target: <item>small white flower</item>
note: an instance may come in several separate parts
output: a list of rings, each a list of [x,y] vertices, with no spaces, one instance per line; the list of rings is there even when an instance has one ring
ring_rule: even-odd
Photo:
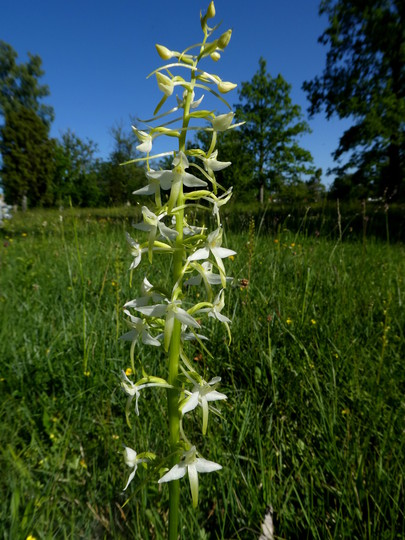
[[[140,245],[135,241],[132,238],[127,232],[126,234],[127,240],[131,247],[131,253],[134,258],[134,259],[130,267],[131,270],[134,269],[140,264],[142,255],[142,253],[148,250],[144,248],[140,248]]]
[[[231,162],[223,162],[217,161],[218,151],[219,150],[215,150],[208,158],[203,158],[203,162],[204,164],[205,170],[209,173],[213,171],[216,172],[224,169],[232,164]]]
[[[123,335],[122,335],[120,339],[133,342],[138,340],[139,337],[141,337],[143,343],[146,345],[160,346],[160,342],[156,339],[149,333],[150,327],[147,322],[138,317],[134,317],[129,311],[125,309],[124,312],[130,319],[129,323],[133,329]]]
[[[162,73],[158,72],[157,71],[156,75],[158,86],[161,91],[168,97],[173,93],[174,84],[172,80],[168,77]]]
[[[193,254],[188,257],[188,261],[204,260],[208,258],[211,252],[215,259],[217,265],[220,271],[221,281],[223,287],[226,287],[226,277],[224,265],[222,259],[236,254],[236,251],[221,247],[222,239],[222,229],[219,227],[208,235],[205,247],[196,250]]]
[[[152,459],[156,457],[155,455],[149,452],[145,452],[137,455],[137,452],[131,448],[124,446],[124,458],[125,464],[129,467],[133,469],[129,476],[126,486],[124,487],[124,491],[126,490],[133,479],[135,475],[139,463],[145,463]]]
[[[163,477],[159,479],[158,483],[169,482],[173,480],[177,480],[183,477],[188,473],[193,504],[196,508],[198,504],[198,473],[208,473],[222,469],[222,466],[214,462],[201,458],[197,457],[196,447],[192,446],[189,450],[182,455],[180,462],[170,469]]]
[[[149,282],[147,278],[145,277],[141,286],[141,296],[135,299],[128,302],[124,305],[124,308],[135,308],[140,306],[144,306],[148,304],[150,300],[156,303],[164,300],[164,297],[160,294],[154,291],[153,285]]]
[[[187,157],[183,152],[179,152],[173,160],[173,169],[171,170],[150,171],[145,174],[151,182],[151,184],[133,193],[147,195],[155,194],[160,187],[165,190],[171,189],[170,199],[168,205],[168,211],[171,211],[178,197],[181,188],[183,184],[188,187],[206,187],[207,183],[191,174],[186,172],[185,169],[189,168],[189,163]]]
[[[224,297],[224,290],[222,289],[218,294],[214,300],[211,307],[203,308],[199,309],[198,312],[207,312],[209,316],[215,318],[221,322],[229,324],[231,321],[229,318],[221,314],[221,312],[225,304]]]
[[[142,144],[139,144],[136,148],[138,151],[148,153],[151,151],[152,147],[152,136],[143,131],[139,130],[134,126],[132,126],[132,129],[134,133],[140,142]]]
[[[220,216],[219,211],[221,206],[225,205],[228,202],[232,195],[232,186],[224,193],[218,197],[212,192],[209,197],[202,197],[203,199],[208,201],[213,204],[212,215],[216,217],[218,226],[220,225]]]
[[[140,395],[140,391],[145,388],[154,387],[171,388],[173,387],[163,379],[154,376],[146,377],[140,380],[136,383],[134,383],[129,379],[124,371],[122,371],[122,379],[121,386],[126,394],[129,396],[127,404],[127,411],[129,407],[134,397],[135,397],[135,413],[139,416],[138,402]]]
[[[202,379],[198,382],[197,382],[190,378],[194,385],[192,392],[185,391],[188,396],[179,407],[182,415],[195,409],[198,405],[202,407],[203,415],[203,422],[202,433],[205,435],[207,429],[209,410],[208,402],[227,399],[226,395],[217,391],[216,388],[221,380],[221,377],[215,377],[208,382]]]
[[[167,214],[164,212],[157,216],[157,215],[152,212],[144,205],[142,208],[142,213],[144,221],[143,223],[136,224],[133,226],[137,229],[151,233],[150,234],[149,243],[153,243],[157,235],[158,229],[162,236],[168,240],[173,240],[178,234],[178,232],[168,227],[161,221]]]
[[[197,108],[201,103],[204,97],[204,93],[198,100],[194,101],[194,99],[195,95],[193,90],[192,94],[192,98],[191,101],[190,108],[193,109]],[[176,95],[177,102],[178,104],[178,108],[184,108],[188,92],[186,89],[183,93],[182,99],[181,99]]]
[[[167,304],[158,304],[150,306],[138,307],[135,309],[138,311],[149,317],[166,317],[164,332],[164,344],[165,350],[168,350],[174,325],[175,318],[185,325],[197,328],[200,328],[199,323],[186,311],[180,307],[182,301],[178,300],[171,301],[166,300]]]
[[[124,452],[124,456],[125,464],[133,469],[128,479],[126,486],[124,487],[124,491],[127,489],[130,483],[133,479],[135,475],[139,462],[143,460],[137,460],[137,455],[136,451],[128,447],[125,447]]]
[[[202,280],[210,285],[217,285],[221,284],[221,278],[219,274],[212,272],[212,263],[208,261],[204,261],[201,265],[197,263],[193,263],[193,267],[199,272],[199,275],[190,278],[183,283],[186,285],[200,285],[202,282]],[[227,278],[228,280],[232,278]]]

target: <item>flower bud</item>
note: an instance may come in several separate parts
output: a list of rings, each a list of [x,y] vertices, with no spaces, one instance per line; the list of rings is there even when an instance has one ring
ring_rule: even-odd
[[[126,464],[130,467],[134,467],[137,463],[137,458],[136,460],[137,455],[136,451],[128,447],[125,447],[124,452],[124,460]]]
[[[216,13],[215,8],[214,2],[212,0],[209,5],[207,10],[206,17],[207,19],[214,18]]]
[[[165,75],[159,72],[156,75],[158,86],[161,91],[167,96],[170,96],[173,92],[174,85],[171,79]]]
[[[223,50],[229,44],[231,37],[232,31],[230,28],[228,31],[222,34],[218,40],[218,47]]]
[[[168,60],[172,58],[173,57],[173,53],[166,47],[162,45],[156,44],[155,46],[160,57],[164,60]]]
[[[216,62],[220,59],[220,55],[219,52],[215,51],[214,52],[210,54],[211,59]]]
[[[213,127],[214,131],[218,132],[225,131],[229,128],[232,122],[234,116],[234,112],[230,112],[226,114],[219,115],[211,120]]]
[[[217,86],[220,93],[226,93],[236,88],[237,86],[238,85],[230,82],[221,81]]]

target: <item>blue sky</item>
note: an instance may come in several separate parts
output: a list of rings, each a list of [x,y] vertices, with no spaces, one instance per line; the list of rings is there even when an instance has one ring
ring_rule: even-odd
[[[41,57],[45,74],[43,81],[49,85],[51,94],[47,101],[56,110],[51,135],[57,137],[69,128],[83,139],[90,139],[98,144],[98,157],[107,158],[113,146],[110,128],[116,124],[130,125],[130,116],[151,117],[154,108],[161,96],[154,78],[146,79],[147,74],[162,63],[155,50],[155,42],[180,51],[201,38],[199,12],[207,10],[208,0],[176,0],[171,3],[162,1],[116,0],[9,0],[1,5],[0,38],[10,44],[19,55],[19,61],[25,61],[28,51]],[[280,73],[292,87],[291,96],[294,103],[300,105],[305,116],[308,104],[305,93],[301,89],[302,82],[322,73],[327,49],[316,42],[326,26],[326,19],[318,16],[319,0],[216,0],[216,22],[222,21],[221,32],[231,27],[233,31],[231,42],[218,63],[214,64],[212,70],[226,80],[237,83],[250,80],[257,70],[260,56],[266,58],[268,70],[273,77]],[[311,151],[316,165],[324,170],[333,165],[330,153],[336,148],[339,137],[348,124],[334,119],[327,121],[322,113],[309,121],[312,133],[301,138],[301,145]],[[230,104],[238,103],[237,91],[227,95]],[[324,178],[327,184],[332,178]]]

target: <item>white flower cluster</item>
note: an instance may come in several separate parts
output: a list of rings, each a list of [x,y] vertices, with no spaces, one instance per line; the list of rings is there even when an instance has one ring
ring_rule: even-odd
[[[233,128],[234,113],[221,95],[235,88],[235,84],[224,81],[198,67],[200,60],[210,57],[216,62],[232,36],[229,30],[216,39],[210,40],[214,30],[206,22],[215,15],[215,7],[212,1],[206,14],[200,18],[204,37],[203,42],[180,53],[159,45],[155,46],[162,60],[173,60],[153,72],[163,96],[155,110],[153,119],[143,121],[148,125],[147,131],[132,127],[140,143],[137,149],[147,155],[134,161],[145,162],[147,185],[135,191],[135,195],[149,197],[149,202],[142,206],[142,222],[133,226],[147,235],[145,241],[140,243],[130,235],[126,235],[134,258],[130,267],[131,272],[140,266],[145,256],[152,265],[156,256],[170,257],[167,267],[173,268],[172,283],[168,292],[159,284],[152,284],[145,276],[141,288],[141,295],[125,304],[124,309],[130,329],[122,338],[131,342],[131,360],[134,372],[134,348],[136,343],[157,347],[163,346],[168,355],[167,378],[148,375],[142,365],[142,378],[134,383],[123,371],[122,388],[128,396],[127,419],[132,401],[135,397],[135,412],[139,416],[139,401],[141,390],[152,387],[168,388],[169,414],[169,427],[172,457],[168,460],[169,470],[160,478],[159,483],[177,480],[188,474],[194,506],[198,501],[198,473],[220,470],[220,465],[200,457],[196,448],[186,436],[183,427],[183,417],[198,407],[202,408],[202,433],[206,434],[211,403],[226,399],[226,395],[217,390],[221,377],[213,377],[208,382],[197,372],[187,357],[186,341],[195,340],[201,344],[207,338],[204,334],[204,320],[214,319],[224,324],[230,338],[230,319],[222,313],[225,302],[225,292],[228,282],[223,260],[236,254],[233,250],[221,246],[223,233],[219,210],[231,199],[232,191],[223,189],[216,180],[215,173],[231,165],[228,161],[219,161],[216,147],[217,133]],[[200,108],[204,95],[196,98],[196,92],[210,92],[229,108],[229,113],[216,115],[214,111]],[[125,447],[125,463],[133,469],[125,489],[133,478],[139,462],[152,461],[156,456],[148,451],[138,455],[132,448]],[[211,134],[209,148],[186,148],[186,138],[190,130],[204,130]],[[154,140],[164,134],[178,141],[178,149],[164,154],[151,155]],[[190,211],[211,213],[214,226],[212,231],[189,222]],[[150,163],[163,155],[173,155],[172,168],[168,170],[153,170]],[[182,89],[181,97],[176,96],[178,105],[168,111],[158,114],[161,108],[177,87]],[[203,286],[205,299],[193,305],[190,298],[193,287]],[[190,126],[191,122],[205,122],[205,126]],[[180,71],[181,75],[174,75],[173,71]],[[190,52],[197,47],[196,55]]]
[[[1,228],[4,224],[4,220],[7,219],[11,219],[12,215],[11,213],[11,209],[12,207],[4,202],[3,196],[4,195],[0,194],[0,226]]]

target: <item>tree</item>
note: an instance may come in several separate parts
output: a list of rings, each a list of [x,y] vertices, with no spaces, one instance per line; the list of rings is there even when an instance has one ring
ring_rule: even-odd
[[[2,160],[1,171],[1,181],[5,194],[6,200],[10,203],[22,203],[25,196],[31,206],[46,204],[51,204],[52,200],[53,151],[56,144],[49,137],[49,128],[53,118],[53,108],[42,103],[42,99],[50,94],[48,87],[38,82],[44,73],[41,68],[41,60],[39,56],[28,54],[28,62],[20,64],[16,64],[17,54],[9,44],[0,40],[0,116],[3,120],[0,130],[0,148]]]
[[[17,106],[22,106],[27,109],[35,112],[47,126],[50,126],[54,116],[53,108],[42,103],[42,99],[50,95],[48,86],[39,83],[39,79],[45,74],[41,67],[42,61],[39,56],[28,53],[28,61],[25,63],[17,64],[17,53],[11,46],[3,41],[0,41],[0,115],[4,117],[5,113],[9,110],[16,109]]]
[[[56,197],[58,204],[71,202],[76,206],[96,206],[99,204],[101,195],[100,188],[98,184],[98,162],[95,156],[97,149],[97,144],[90,140],[84,141],[69,129],[62,135],[61,140],[58,142],[55,157],[55,183]]]
[[[405,3],[401,0],[322,0],[319,12],[329,17],[329,26],[318,40],[328,48],[326,65],[322,75],[304,83],[303,88],[308,94],[311,103],[309,111],[312,116],[324,109],[328,119],[335,115],[353,120],[353,125],[344,132],[333,155],[337,161],[345,154],[349,155],[347,163],[334,169],[344,180],[346,186],[348,177],[355,183],[362,186],[360,191],[375,195],[385,195],[389,197],[399,197],[404,190],[405,152],[405,37]]]
[[[36,113],[32,110],[22,106],[18,106],[14,109],[7,109],[5,116],[5,123],[0,129],[0,149],[2,156],[1,176],[5,197],[8,202],[23,204],[24,197],[30,206],[45,205],[51,205],[53,201],[54,156],[55,142],[48,137],[48,128]]]
[[[266,61],[260,57],[259,68],[251,82],[243,82],[239,94],[242,103],[237,106],[237,120],[246,122],[241,128],[245,147],[255,159],[253,177],[255,184],[259,191],[259,201],[263,203],[265,186],[276,191],[283,183],[293,182],[301,179],[302,175],[312,174],[315,170],[311,165],[313,159],[310,152],[300,147],[297,140],[300,135],[310,131],[309,127],[302,117],[300,106],[292,104],[290,96],[291,87],[280,74],[274,79],[266,70]]]

